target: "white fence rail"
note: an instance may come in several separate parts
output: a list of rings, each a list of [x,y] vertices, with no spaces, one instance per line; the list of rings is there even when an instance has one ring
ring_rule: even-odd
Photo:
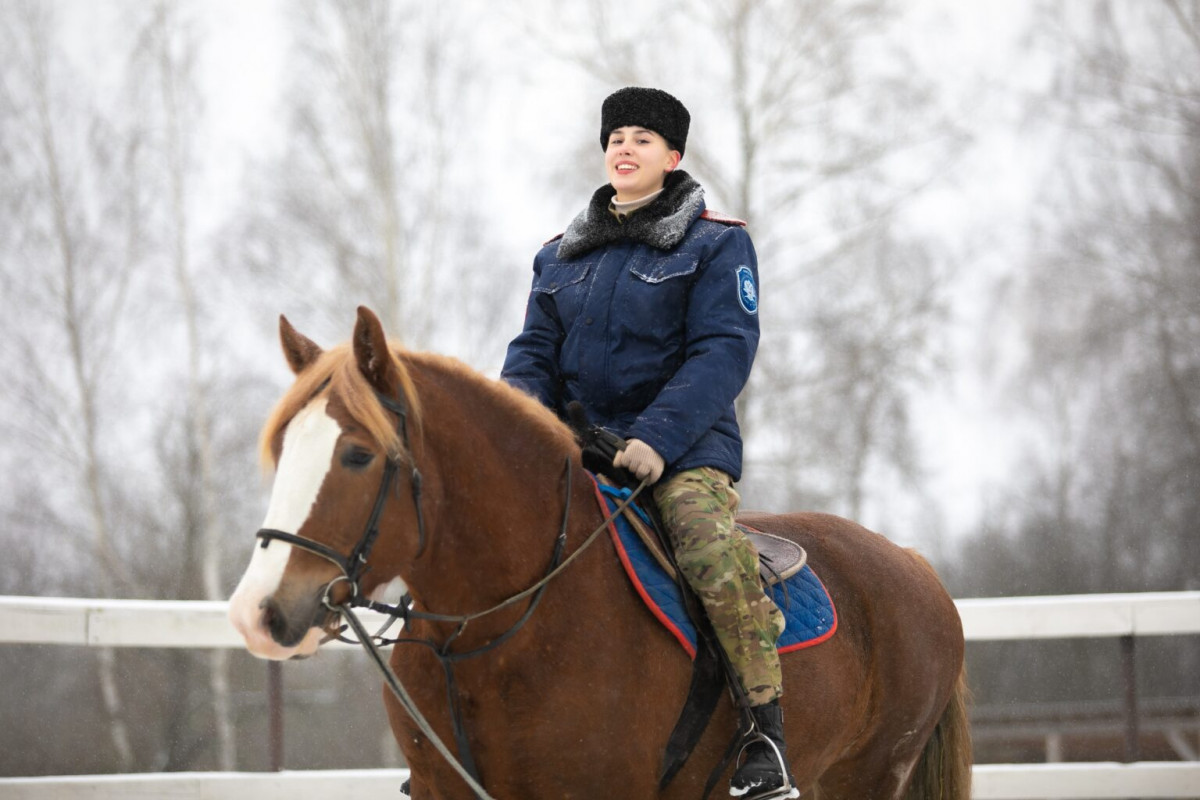
[[[9,800],[158,800],[167,796],[173,800],[296,800],[345,796],[394,800],[399,797],[398,788],[409,772],[400,768],[375,770],[307,771],[288,771],[277,773],[185,773],[10,779],[0,779],[0,795]],[[974,769],[974,800],[1036,800],[1047,798],[1062,800],[1105,800],[1109,798],[1200,798],[1200,764],[1186,762],[1148,763],[1133,764],[1097,763],[1085,764],[979,765]]]
[[[0,643],[37,643],[107,647],[240,648],[244,644],[227,620],[225,602],[90,599],[0,596]],[[956,600],[966,637],[970,641],[1162,635],[1200,633],[1200,591],[1186,592],[968,599]],[[369,627],[381,625],[387,618],[374,612],[360,611],[359,615]]]
[[[243,648],[244,643],[227,618],[228,603],[221,601],[165,601],[0,596],[0,643],[33,643],[109,647],[193,648]],[[375,612],[359,610],[356,615],[373,631],[389,618]],[[346,647],[355,646],[335,641],[325,646]]]
[[[1138,636],[1188,634],[1200,633],[1200,591],[1176,592],[966,599],[956,601],[963,623],[965,635],[968,641]]]
[[[0,643],[31,643],[117,647],[242,647],[242,641],[226,620],[226,603],[22,597],[0,597]],[[966,637],[969,641],[1200,634],[1200,591],[1044,597],[967,599],[957,601]],[[362,797],[396,798],[406,770],[351,770],[347,771],[288,771],[277,773],[198,773],[30,778],[0,778],[0,797],[11,800],[142,798],[169,796],[183,800],[277,800],[347,794]],[[975,766],[975,800],[1099,800],[1107,798],[1200,798],[1200,762],[1087,763]],[[365,611],[361,615],[368,627],[382,624],[384,617]]]

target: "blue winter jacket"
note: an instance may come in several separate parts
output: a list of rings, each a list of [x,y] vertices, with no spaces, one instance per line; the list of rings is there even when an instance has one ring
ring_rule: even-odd
[[[623,437],[641,439],[663,457],[667,465],[664,476],[700,466],[716,467],[739,480],[742,466],[742,442],[733,404],[748,378],[759,338],[757,261],[751,240],[739,221],[706,214],[702,188],[682,170],[671,173],[660,196],[621,223],[608,211],[614,190],[603,186],[562,236],[548,243],[537,253],[524,330],[510,343],[501,378],[530,393],[565,419],[566,404],[577,399],[587,410],[591,420]]]

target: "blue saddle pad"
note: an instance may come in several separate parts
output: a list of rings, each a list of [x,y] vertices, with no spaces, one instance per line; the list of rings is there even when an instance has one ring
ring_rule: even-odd
[[[659,564],[622,513],[610,525],[610,534],[622,564],[636,591],[653,614],[679,642],[691,657],[695,657],[697,635],[695,627],[686,614],[680,589]],[[769,588],[768,592],[785,616],[786,627],[777,644],[780,654],[818,645],[833,636],[837,627],[836,611],[828,592],[808,564],[790,578]],[[620,502],[629,496],[631,490],[612,487],[596,483],[598,501],[605,515],[611,514]],[[638,512],[649,525],[649,521],[639,508]]]

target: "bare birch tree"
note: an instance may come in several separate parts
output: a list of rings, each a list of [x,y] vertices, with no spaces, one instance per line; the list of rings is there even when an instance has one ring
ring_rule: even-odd
[[[190,480],[167,482],[166,490],[178,490],[182,518],[180,526],[183,583],[175,588],[174,597],[220,600],[228,593],[221,574],[222,545],[215,474],[217,470],[210,392],[212,383],[204,357],[205,343],[206,299],[195,262],[193,219],[195,177],[198,169],[195,140],[202,116],[202,102],[196,76],[196,62],[200,52],[199,34],[180,3],[163,0],[149,8],[145,24],[140,29],[132,59],[134,73],[146,81],[139,117],[153,123],[147,146],[159,155],[161,177],[152,182],[161,201],[155,203],[156,251],[170,268],[164,272],[173,278],[183,336],[182,383],[185,388],[181,419],[187,459],[175,467],[183,470]],[[227,650],[215,649],[208,654],[208,672],[214,715],[217,763],[222,771],[236,768],[236,744],[230,702]],[[179,654],[176,659],[179,670],[178,685],[172,696],[186,702],[191,654]],[[187,716],[179,708],[168,724],[176,724]],[[168,406],[159,413],[174,414]],[[182,737],[167,737],[172,744]]]
[[[1031,214],[1035,234],[1018,270],[1014,300],[1023,338],[1023,365],[1009,390],[1031,433],[1017,472],[979,532],[964,544],[960,575],[950,575],[952,589],[974,595],[1195,590],[1200,559],[1200,347],[1200,96],[1200,2],[1104,0],[1086,4],[1041,3],[1033,22],[1033,54],[1051,64],[1052,78],[1046,90],[1028,99],[1028,129],[1052,154]],[[981,647],[972,665],[972,686],[980,704],[1108,698],[1120,679],[1112,648],[1098,651],[1082,642],[1065,645],[1022,643],[1017,650]],[[1138,643],[1139,694],[1164,704],[1194,694],[1200,662],[1200,645],[1179,636],[1178,641]],[[1010,668],[1014,658],[1029,666],[1018,675]]]
[[[1200,336],[1200,84],[1200,3],[1169,0],[1141,3],[1112,0],[1080,9],[1044,4],[1038,19],[1042,47],[1071,54],[1058,68],[1052,88],[1030,111],[1060,148],[1055,169],[1046,182],[1035,251],[1024,274],[1025,330],[1030,342],[1025,398],[1064,397],[1072,412],[1073,436],[1063,441],[1061,457],[1076,465],[1069,493],[1072,520],[1087,530],[1105,564],[1093,574],[1107,578],[1092,590],[1184,588],[1196,582],[1190,568],[1200,557],[1195,521],[1200,512],[1200,353],[1194,345]]]
[[[378,310],[386,328],[412,346],[429,347],[437,335],[439,350],[495,354],[497,343],[491,333],[498,317],[493,297],[508,275],[489,262],[476,157],[468,144],[479,127],[479,107],[485,102],[474,56],[474,4],[311,0],[297,7],[289,63],[290,85],[285,103],[288,133],[283,156],[262,166],[248,192],[252,199],[227,238],[236,244],[225,257],[248,265],[264,281],[266,302],[320,318],[336,336],[342,336],[355,304],[366,303]]]
[[[35,452],[52,454],[65,469],[70,494],[82,513],[62,515],[70,530],[87,539],[94,567],[92,591],[113,597],[130,591],[134,579],[117,541],[119,493],[107,469],[119,392],[118,355],[127,332],[122,324],[132,281],[142,261],[139,198],[140,141],[136,129],[123,129],[89,101],[60,46],[55,7],[39,3],[12,3],[0,15],[0,47],[4,61],[2,145],[7,168],[0,180],[11,225],[0,255],[8,297],[4,353],[16,403],[6,428]],[[109,735],[119,768],[127,770],[134,766],[134,753],[118,680],[117,654],[110,648],[97,652],[102,700],[108,717]]]

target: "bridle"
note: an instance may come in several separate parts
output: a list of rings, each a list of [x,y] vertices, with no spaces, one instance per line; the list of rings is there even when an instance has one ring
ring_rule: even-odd
[[[460,615],[437,614],[413,610],[411,595],[406,594],[396,606],[371,601],[362,593],[361,580],[369,569],[367,560],[379,534],[379,522],[400,466],[400,456],[388,456],[370,517],[358,542],[347,557],[323,543],[296,534],[264,527],[255,534],[264,550],[272,540],[282,541],[333,563],[342,572],[322,588],[322,604],[329,612],[339,615],[377,666],[393,694],[426,737],[481,800],[495,800],[483,789],[470,751],[459,705],[452,664],[492,650],[513,636],[533,614],[548,583],[581,555],[634,500],[647,485],[644,481],[622,501],[567,559],[563,559],[568,527],[573,470],[572,458],[567,457],[564,469],[564,498],[562,519],[548,572],[532,586],[483,611]],[[430,725],[379,650],[379,645],[418,644],[428,647],[444,666],[452,724],[460,757],[455,758]],[[463,652],[449,652],[450,645],[461,635],[471,621],[491,614],[529,597],[531,603],[511,627],[482,646]],[[410,449],[406,406],[376,390],[375,395],[383,407],[397,415],[397,429],[412,466],[410,480],[418,530],[417,558],[423,555],[427,542],[421,499],[422,477]],[[408,637],[385,639],[382,635],[396,619],[457,623],[455,631],[442,643]],[[393,619],[376,634],[370,634],[351,609],[361,606],[388,615]],[[339,603],[333,602],[331,594],[335,586],[346,581],[350,595]]]
[[[333,563],[342,573],[325,586],[322,599],[324,606],[332,611],[336,611],[331,596],[332,589],[341,582],[348,583],[350,594],[347,602],[356,607],[370,607],[370,602],[361,592],[361,579],[368,570],[367,560],[379,534],[379,522],[391,487],[400,468],[400,457],[388,455],[371,514],[357,543],[347,556],[320,542],[288,532],[265,528],[258,530],[255,537],[262,540],[261,546],[264,550],[272,540],[282,541]],[[412,456],[410,482],[418,529],[418,545],[415,557],[420,557],[426,547],[426,535],[421,500],[422,476]],[[397,430],[401,437],[404,452],[410,453],[406,406],[376,390],[376,397],[383,407],[397,415]]]

